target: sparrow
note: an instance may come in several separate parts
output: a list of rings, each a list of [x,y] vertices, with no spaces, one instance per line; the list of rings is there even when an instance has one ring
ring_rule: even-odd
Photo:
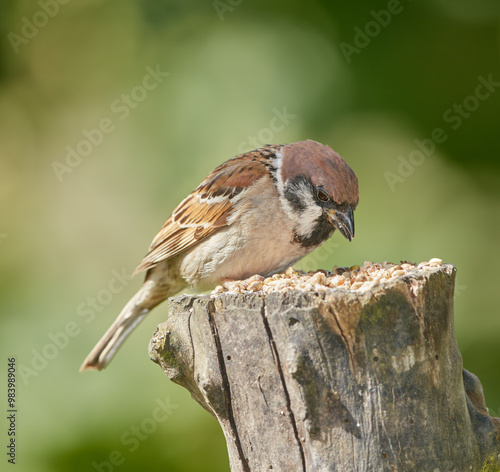
[[[198,187],[178,205],[153,240],[148,253],[133,273],[146,272],[144,282],[82,364],[80,371],[91,369],[101,370],[107,366],[121,345],[134,329],[155,306],[188,286],[198,290],[206,290],[219,283],[230,280],[244,279],[256,274],[266,277],[284,270],[325,242],[336,229],[350,242],[355,235],[354,212],[359,202],[358,179],[345,160],[330,147],[311,140],[305,140],[286,145],[266,145],[258,149],[233,157],[212,171]]]

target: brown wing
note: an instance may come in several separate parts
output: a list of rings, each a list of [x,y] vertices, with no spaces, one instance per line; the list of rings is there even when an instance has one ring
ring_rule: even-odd
[[[146,270],[167,259],[193,246],[219,229],[227,225],[229,217],[233,209],[233,204],[241,192],[266,175],[266,167],[269,163],[267,158],[272,154],[272,148],[265,148],[265,152],[261,149],[237,156],[227,161],[218,167],[185,199],[181,202],[153,240],[149,252],[137,268],[135,273]]]

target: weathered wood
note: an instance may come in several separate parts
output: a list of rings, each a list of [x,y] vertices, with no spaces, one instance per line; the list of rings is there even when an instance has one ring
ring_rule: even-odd
[[[335,289],[321,293],[222,294],[215,296],[185,296],[173,299],[169,319],[159,326],[150,344],[150,357],[163,368],[169,378],[188,389],[195,400],[217,418],[226,437],[232,471],[334,471],[345,472],[362,471],[455,472],[500,470],[500,421],[489,416],[479,379],[462,368],[462,359],[455,339],[453,319],[454,266],[446,265],[437,271],[423,272],[380,285],[367,293]]]

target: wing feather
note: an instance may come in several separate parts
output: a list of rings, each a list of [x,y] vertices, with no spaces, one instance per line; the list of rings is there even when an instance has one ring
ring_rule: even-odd
[[[240,193],[268,174],[266,167],[270,166],[269,158],[275,151],[277,147],[269,146],[261,149],[237,156],[227,161],[212,171],[202,183],[187,197],[180,203],[152,241],[149,251],[137,268],[135,273],[151,268],[160,262],[176,255],[192,247],[202,240],[228,224],[228,219],[233,210],[233,206],[239,197]]]

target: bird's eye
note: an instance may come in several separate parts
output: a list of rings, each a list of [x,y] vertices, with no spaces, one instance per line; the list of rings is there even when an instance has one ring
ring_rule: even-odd
[[[323,201],[321,202],[326,202],[330,199],[328,194],[323,188],[319,187],[317,187],[317,196],[318,200]]]

